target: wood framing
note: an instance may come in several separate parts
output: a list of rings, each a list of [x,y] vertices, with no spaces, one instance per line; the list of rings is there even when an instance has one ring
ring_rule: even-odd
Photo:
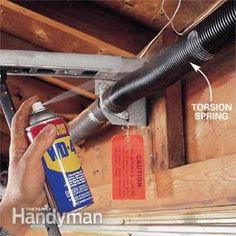
[[[160,29],[164,27],[167,22],[168,22],[161,8],[162,1],[113,1],[107,0],[99,1],[101,0],[96,0],[98,4],[100,4],[121,13],[126,15],[146,25],[156,29]],[[218,6],[226,0],[194,0],[190,1],[181,2],[181,4],[178,13],[174,20],[174,25],[177,30],[181,31],[187,27],[195,22],[200,16],[204,15],[208,15],[211,11],[209,11],[213,5]],[[170,18],[172,16],[178,4],[178,0],[174,0],[170,1],[165,1],[163,7]],[[171,28],[170,24],[168,28]],[[188,14],[185,13],[188,12]]]
[[[1,29],[16,36],[25,40],[29,41],[34,44],[52,51],[70,52],[91,53],[99,53],[106,54],[121,55],[127,57],[132,57],[135,55],[96,38],[92,36],[75,29],[39,14],[18,5],[9,1],[3,0],[0,3],[0,21]]]
[[[153,104],[151,109],[152,109],[151,123],[150,125],[152,136],[153,159],[156,171],[168,169],[183,165],[186,163],[185,157],[184,140],[183,119],[182,114],[183,114],[182,103],[181,82],[177,82],[169,87],[161,96],[156,96],[156,98],[152,99]]]
[[[87,98],[92,100],[96,100],[97,96],[93,93],[81,88],[78,86],[76,86],[57,78],[48,76],[43,76],[45,77],[37,77],[37,79],[44,81],[48,83],[56,86],[63,89],[68,90],[77,94],[81,96],[83,96]]]
[[[184,133],[183,122],[183,117],[182,94],[182,85],[181,81],[179,81],[167,88],[166,93],[166,105],[167,133],[168,155],[169,163],[168,168],[172,168],[186,164],[185,155]]]
[[[201,206],[214,206],[231,205],[236,204],[236,154],[216,159],[213,159],[192,164],[161,172],[156,175],[157,185],[157,196],[159,200],[157,204],[159,204],[164,208],[192,208]]]
[[[52,1],[38,1],[33,0],[31,1],[21,1],[16,3],[22,6],[40,14],[81,31],[105,42],[115,46],[133,54],[138,54],[146,44],[148,44],[155,36],[157,32],[156,31],[128,18],[127,18],[120,14],[116,14],[108,9],[99,6],[93,1],[60,1],[56,3]]]
[[[90,207],[90,212],[99,211],[109,213],[125,213],[165,210],[182,209],[202,207],[225,206],[236,205],[236,200],[235,196],[236,188],[236,155],[230,155],[228,156],[187,165],[164,171],[158,172],[156,175],[156,183],[149,171],[146,175],[147,191],[146,200],[122,200],[112,200],[111,194],[112,188],[112,183],[107,179],[107,184],[99,185],[92,187],[92,192],[95,198],[96,204]],[[102,178],[108,178],[109,169],[102,165],[100,171],[97,176],[101,175]],[[94,162],[92,157],[83,160],[86,172],[90,170],[87,167],[89,163]],[[88,173],[86,173],[90,181],[91,179]]]
[[[187,75],[185,80],[183,82],[184,86],[183,91],[184,111],[185,123],[184,121],[185,129],[186,153],[188,164],[213,158],[220,158],[224,156],[236,153],[236,148],[235,144],[236,136],[236,108],[229,112],[229,120],[195,120],[192,104],[201,103],[209,103],[209,90],[206,82],[202,76],[193,71],[191,74]],[[212,61],[205,64],[201,69],[207,76],[211,84],[213,93],[213,103],[233,104],[233,108],[235,106],[236,102],[235,90],[236,86],[235,55],[235,48],[233,44],[232,46],[224,50],[221,54],[216,56]]]

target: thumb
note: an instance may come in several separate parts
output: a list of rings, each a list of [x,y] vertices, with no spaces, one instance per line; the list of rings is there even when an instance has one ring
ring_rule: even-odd
[[[24,159],[32,163],[33,162],[38,163],[38,162],[41,158],[46,150],[50,148],[50,147],[53,143],[56,137],[56,128],[54,125],[50,124],[48,124],[36,137],[30,145],[24,155]]]

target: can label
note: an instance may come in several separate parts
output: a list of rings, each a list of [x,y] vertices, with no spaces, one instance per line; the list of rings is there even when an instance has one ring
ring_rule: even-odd
[[[48,168],[51,170],[58,171],[56,172],[61,172],[61,166],[63,166],[65,172],[72,172],[79,169],[81,166],[81,164],[78,157],[77,156],[75,152],[74,147],[70,138],[70,136],[66,136],[61,138],[56,139],[52,147],[47,150],[48,151],[44,153],[44,159]],[[77,161],[74,160],[78,159]]]
[[[46,121],[37,124],[26,129],[28,136],[31,142],[44,127],[49,123],[54,124],[57,130],[57,137],[52,146],[43,154],[43,160],[42,158],[46,179],[46,184],[56,208],[60,213],[73,211],[77,209],[83,208],[93,203],[93,199],[88,185],[81,167],[81,163],[80,159],[77,155],[73,144],[69,134],[68,129],[63,119],[59,117]]]

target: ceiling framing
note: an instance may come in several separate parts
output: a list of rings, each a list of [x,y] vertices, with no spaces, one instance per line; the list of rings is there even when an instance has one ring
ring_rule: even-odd
[[[162,0],[147,1],[143,0],[97,1],[14,1],[0,0],[0,20],[1,34],[0,49],[20,49],[27,50],[65,52],[118,55],[125,57],[134,57],[152,40],[162,27],[166,24],[167,20],[163,14],[161,7]],[[17,109],[24,100],[33,95],[38,94],[43,101],[58,95],[74,86],[79,86],[85,80],[67,79],[61,79],[61,82],[54,78],[46,78],[42,79],[21,77],[9,77],[8,81],[13,100]],[[176,29],[182,30],[194,22],[197,17],[202,14],[219,0],[193,0],[191,1],[183,0],[181,6],[174,22]],[[63,115],[68,121],[90,104],[92,100],[81,96],[76,96],[76,102],[72,102],[75,97],[70,98],[60,103],[54,104],[50,107],[58,113]],[[9,142],[10,140],[8,129],[1,111],[1,155],[8,157]],[[177,0],[165,2],[165,9],[168,14],[172,15],[178,2]],[[172,28],[168,27],[165,34],[172,33]],[[89,94],[94,97],[90,90]],[[175,38],[171,36],[171,41]]]

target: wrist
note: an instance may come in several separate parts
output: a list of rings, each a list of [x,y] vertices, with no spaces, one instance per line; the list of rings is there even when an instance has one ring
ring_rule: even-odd
[[[25,224],[21,224],[23,223],[18,219],[14,219],[13,211],[14,212],[20,212],[21,210],[21,209],[20,205],[16,204],[14,204],[11,202],[5,199],[4,198],[0,204],[0,226],[8,231],[10,235],[16,236],[20,235],[24,235],[27,230],[28,230],[29,226],[29,225]]]

